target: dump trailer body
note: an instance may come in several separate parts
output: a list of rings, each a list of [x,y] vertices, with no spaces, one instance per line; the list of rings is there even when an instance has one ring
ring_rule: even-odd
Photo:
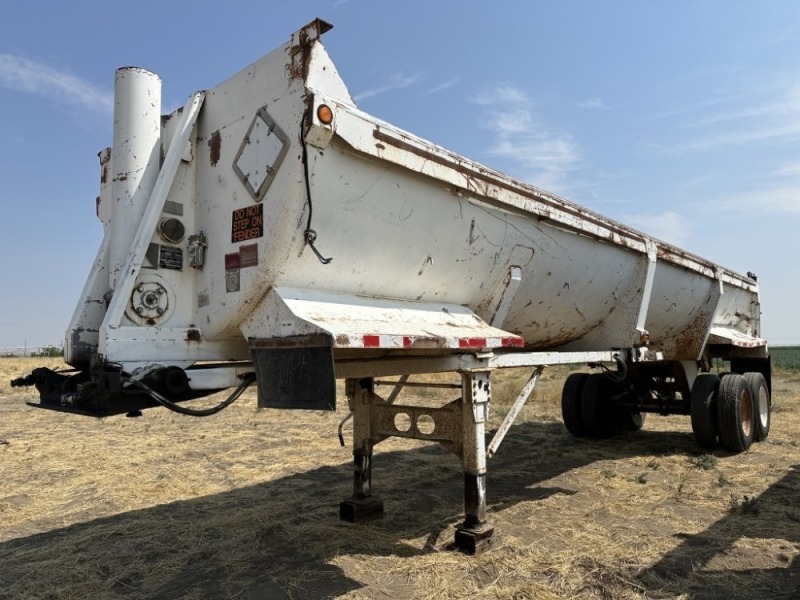
[[[503,366],[535,366],[528,395],[544,363],[609,362],[618,370],[613,383],[574,381],[565,388],[565,420],[572,433],[585,433],[582,422],[589,418],[589,431],[613,431],[585,415],[579,405],[602,395],[615,415],[650,411],[691,413],[692,386],[714,357],[726,358],[769,380],[768,347],[760,335],[760,306],[755,276],[744,276],[431,143],[359,110],[319,39],[330,26],[318,19],[294,34],[289,42],[211,90],[194,94],[182,109],[161,118],[158,76],[138,68],[117,71],[113,146],[100,153],[101,181],[98,214],[106,234],[67,331],[64,356],[80,373],[71,377],[39,371],[19,382],[37,384],[43,407],[104,416],[160,404],[168,406],[212,392],[257,381],[260,405],[294,408],[335,408],[335,378],[345,378],[355,421],[356,482],[353,501],[341,510],[352,517],[377,512],[368,489],[372,446],[391,434],[440,441],[465,461],[468,546],[491,538],[483,529],[485,454],[482,429],[490,396],[488,373]],[[374,392],[374,376],[451,370],[462,373],[461,398],[436,412],[434,433],[425,434],[414,424],[404,435],[391,418],[409,408],[385,402]],[[717,392],[710,380],[701,380],[710,390],[706,410]]]
[[[759,335],[759,306],[756,282],[532,186],[510,178],[403,131],[358,110],[318,38],[321,28],[313,25],[296,34],[290,42],[208,92],[159,216],[160,227],[149,235],[147,251],[129,298],[113,298],[125,307],[119,322],[109,320],[100,300],[116,293],[117,279],[159,168],[158,155],[169,151],[184,109],[166,118],[159,138],[151,155],[142,151],[142,164],[116,163],[123,149],[111,148],[99,207],[107,229],[109,258],[101,255],[66,337],[67,362],[85,369],[93,356],[124,365],[169,361],[187,366],[197,360],[249,359],[249,341],[328,333],[335,352],[365,348],[458,350],[488,337],[491,347],[572,350],[627,348],[647,342],[667,359],[698,360],[708,343],[764,348]],[[406,305],[367,325],[357,318],[361,304],[372,305],[371,298],[417,303],[410,307],[443,312],[440,304],[465,307],[483,321],[470,335],[447,335],[447,318],[439,319],[442,332],[423,319],[418,326]],[[325,319],[294,313],[296,303],[309,307],[319,295]],[[189,266],[193,235],[205,254],[202,269]],[[142,201],[137,210],[130,188],[133,170],[143,173],[136,189]],[[142,295],[154,290],[165,298],[150,308]],[[329,106],[333,121],[324,125],[317,114],[320,106]],[[163,227],[176,223],[186,234],[176,240]],[[314,249],[332,260],[328,265],[316,257]]]

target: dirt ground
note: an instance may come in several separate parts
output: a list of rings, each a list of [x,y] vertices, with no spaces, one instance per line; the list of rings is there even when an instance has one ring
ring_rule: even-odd
[[[770,438],[740,455],[701,452],[694,442],[688,418],[649,415],[643,431],[604,441],[572,438],[561,424],[558,400],[566,369],[551,369],[488,466],[489,517],[498,530],[494,550],[473,558],[448,550],[464,507],[460,461],[436,444],[394,439],[379,444],[374,458],[373,491],[385,501],[385,517],[364,525],[338,521],[338,503],[352,492],[351,446],[340,448],[335,429],[347,410],[343,396],[337,413],[257,411],[252,391],[218,416],[198,420],[155,408],[138,418],[94,419],[29,408],[34,392],[9,388],[8,381],[35,364],[21,359],[1,359],[0,364],[0,598],[316,599],[447,598],[761,599],[800,598],[800,373],[776,373]],[[490,428],[498,427],[523,374],[497,376]]]

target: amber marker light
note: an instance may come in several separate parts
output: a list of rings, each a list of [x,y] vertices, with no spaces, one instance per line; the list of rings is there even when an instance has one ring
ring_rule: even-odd
[[[320,122],[325,125],[330,125],[333,120],[333,114],[331,108],[325,104],[321,104],[317,109],[317,116]]]

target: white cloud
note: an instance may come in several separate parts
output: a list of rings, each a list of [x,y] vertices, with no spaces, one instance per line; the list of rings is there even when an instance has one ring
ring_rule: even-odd
[[[800,161],[794,161],[780,165],[775,169],[771,175],[773,177],[795,177],[800,178]]]
[[[800,122],[787,122],[771,125],[758,125],[751,127],[742,127],[725,133],[712,133],[689,141],[671,148],[667,148],[667,152],[680,154],[685,152],[714,150],[734,146],[741,146],[747,144],[766,141],[790,140],[800,138]]]
[[[692,220],[676,212],[668,210],[660,213],[650,214],[638,214],[625,216],[623,221],[647,234],[665,242],[679,246],[684,246],[692,235]]]
[[[530,106],[531,102],[526,94],[521,90],[510,84],[505,84],[494,89],[485,91],[478,94],[473,98],[473,102],[480,105],[488,105],[505,104]]]
[[[386,92],[404,88],[414,84],[420,78],[418,73],[407,75],[401,73],[397,73],[390,76],[388,83],[369,89],[354,96],[354,98],[357,102]]]
[[[708,116],[700,118],[689,125],[695,127],[743,121],[750,119],[777,119],[800,114],[800,85],[783,81],[774,81],[768,84],[760,85],[753,88],[756,95],[749,97],[742,95],[728,98],[728,104],[741,104]]]
[[[708,201],[708,212],[720,218],[727,218],[745,220],[757,217],[763,217],[776,221],[797,223],[796,219],[800,214],[800,161],[795,160],[777,164],[772,170],[766,171],[754,178],[749,188],[726,194],[719,193],[712,199]]]
[[[460,77],[455,77],[451,79],[438,84],[426,91],[421,94],[421,96],[426,96],[438,93],[448,89],[456,84],[460,81]]]
[[[481,125],[495,136],[488,149],[488,153],[515,162],[524,172],[522,177],[543,188],[553,191],[563,193],[566,186],[566,176],[577,167],[579,155],[578,145],[570,134],[547,127],[537,115],[533,103],[524,91],[510,84],[506,84],[479,94],[472,101],[485,109]]]
[[[653,115],[653,118],[659,119],[685,115],[698,112],[723,104],[728,104],[739,99],[739,96],[727,95],[729,96],[720,96],[703,100],[687,105],[669,109]]]
[[[10,54],[0,54],[0,85],[9,89],[34,94],[53,99],[79,105],[90,109],[111,112],[113,108],[113,93],[64,71],[59,70],[44,64],[38,63],[23,57]]]
[[[797,183],[765,188],[745,192],[715,200],[712,204],[713,208],[723,215],[763,215],[772,213],[793,215],[800,216],[800,182]]]
[[[800,138],[800,85],[776,83],[768,86],[760,86],[748,96],[718,98],[699,103],[694,107],[699,114],[683,124],[682,129],[697,130],[698,134],[684,142],[670,145],[656,143],[649,146],[670,154],[711,151],[754,143],[792,140]],[[672,116],[667,113],[659,116]]]
[[[605,103],[602,98],[595,96],[583,101],[574,102],[576,107],[581,108],[596,110],[604,110],[609,108]]]

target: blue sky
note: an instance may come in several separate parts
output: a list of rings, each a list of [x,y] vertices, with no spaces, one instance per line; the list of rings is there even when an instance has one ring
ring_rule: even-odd
[[[317,16],[335,24],[323,41],[360,108],[455,151],[561,195],[740,272],[754,271],[762,287],[763,335],[774,344],[800,343],[800,241],[800,2],[774,0],[767,3],[736,1],[669,2],[609,1],[378,2],[374,0],[133,2],[9,2],[0,21],[0,207],[0,282],[0,347],[60,343],[103,232],[93,213],[99,175],[97,152],[111,143],[113,70],[130,64],[147,68],[162,76],[164,109],[178,108],[193,90],[211,87],[284,42],[291,33]]]

